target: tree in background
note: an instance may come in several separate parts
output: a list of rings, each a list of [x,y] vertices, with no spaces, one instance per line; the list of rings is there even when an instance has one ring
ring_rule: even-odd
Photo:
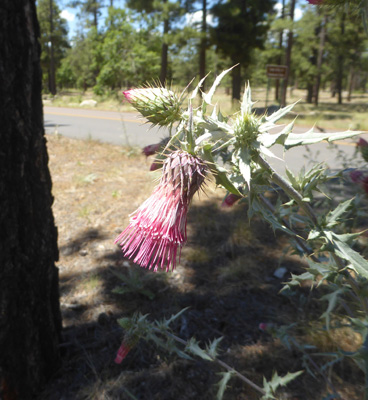
[[[320,43],[319,36],[322,18],[318,13],[315,7],[310,7],[305,10],[301,19],[295,23],[295,31],[293,55],[293,69],[295,80],[297,83],[298,88],[302,88],[307,90],[306,102],[312,103],[313,99],[313,92],[314,86],[317,76],[317,66],[318,52]]]
[[[102,57],[101,53],[102,49],[102,38],[98,33],[95,27],[91,27],[87,34],[75,38],[72,48],[69,49],[65,58],[63,59],[58,76],[60,85],[63,87],[73,86],[86,91],[88,87],[93,87],[96,83],[97,77],[100,72],[102,64]]]
[[[162,25],[162,38],[161,57],[159,81],[160,81],[162,85],[165,85],[169,77],[169,46],[176,43],[181,38],[185,38],[186,27],[177,36],[177,29],[175,29],[175,25],[186,12],[190,11],[192,2],[189,0],[182,3],[180,0],[176,1],[171,1],[165,0],[161,1],[155,0],[127,0],[127,6],[136,11],[153,15]]]
[[[101,47],[101,55],[102,59],[100,72],[97,77],[95,91],[101,95],[104,91],[104,87],[112,90],[130,86],[143,84],[148,81],[153,77],[158,76],[160,61],[160,49],[161,39],[159,35],[151,31],[147,26],[138,30],[134,28],[134,21],[126,10],[110,8],[108,17],[105,23],[106,29],[103,35]]]
[[[60,14],[60,10],[55,0],[38,0],[37,9],[37,14],[40,26],[40,30],[41,34],[40,38],[41,48],[41,65],[43,72],[43,86],[48,88],[49,92],[54,95],[56,94],[56,76],[58,68],[60,67],[61,61],[65,56],[67,48],[69,48],[67,23],[65,19],[61,18]]]
[[[34,0],[1,0],[0,5],[0,99],[2,106],[0,112],[1,128],[0,176],[0,288],[0,398],[5,399],[27,400],[33,398],[60,365],[59,344],[61,328],[61,317],[59,305],[58,272],[54,262],[58,259],[57,233],[52,212],[51,178],[48,168],[48,159],[44,134],[41,92],[41,81],[39,31]]]
[[[217,26],[212,29],[212,39],[218,50],[222,55],[229,58],[232,65],[240,63],[241,65],[233,70],[232,75],[232,98],[240,100],[242,81],[241,69],[246,70],[250,63],[253,50],[257,48],[263,48],[268,28],[268,14],[272,14],[275,2],[272,0],[228,0],[226,1],[217,3],[212,9],[214,15],[218,21]]]
[[[345,85],[347,87],[349,74],[354,77],[354,72],[359,68],[359,64],[366,47],[367,41],[367,36],[363,29],[357,29],[361,21],[360,15],[352,10],[338,8],[331,10],[331,16],[327,25],[327,41],[326,50],[329,54],[330,78],[332,82],[333,92],[337,92],[337,98],[338,104],[342,104],[343,99],[342,92]]]
[[[104,5],[103,0],[97,1],[99,0],[72,0],[68,3],[70,7],[80,7],[80,12],[79,17],[83,20],[83,16],[87,16],[87,22],[87,26],[93,25],[97,31],[98,29],[98,19],[101,14],[100,8]],[[92,22],[88,18],[92,16]],[[109,4],[113,7],[113,2]]]

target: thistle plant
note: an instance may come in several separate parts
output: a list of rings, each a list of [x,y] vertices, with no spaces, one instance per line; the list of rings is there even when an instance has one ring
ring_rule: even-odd
[[[276,157],[271,148],[276,145],[283,145],[284,151],[297,146],[303,146],[325,141],[331,142],[353,137],[363,132],[348,130],[344,132],[324,133],[316,132],[313,128],[302,134],[293,133],[294,121],[280,128],[278,133],[270,133],[270,129],[277,128],[277,122],[293,109],[295,103],[282,108],[270,115],[257,115],[254,111],[250,85],[246,85],[239,112],[232,116],[224,116],[212,100],[216,89],[230,69],[220,74],[209,91],[202,94],[202,103],[194,109],[193,102],[199,92],[202,80],[187,99],[187,108],[182,108],[184,97],[162,88],[135,89],[124,93],[133,106],[152,123],[177,128],[159,154],[156,161],[157,165],[162,164],[162,177],[152,196],[141,205],[131,218],[129,225],[116,240],[122,247],[124,255],[143,267],[169,270],[175,268],[177,256],[186,241],[186,217],[193,195],[202,189],[207,176],[212,173],[217,185],[228,191],[222,206],[231,207],[238,201],[247,201],[249,217],[259,215],[272,225],[273,230],[281,230],[290,236],[290,242],[296,252],[309,263],[309,267],[303,275],[293,277],[285,288],[292,288],[307,280],[314,282],[314,287],[326,283],[330,291],[326,314],[326,327],[330,329],[332,312],[340,304],[351,327],[362,336],[362,348],[347,356],[354,359],[366,374],[366,396],[368,400],[368,353],[366,349],[368,338],[368,301],[366,297],[368,273],[368,262],[352,247],[359,233],[341,232],[342,223],[353,206],[354,200],[345,201],[335,208],[322,213],[313,206],[313,200],[321,185],[332,177],[322,165],[316,165],[311,170],[299,175],[294,175],[286,168],[286,178],[273,169],[267,159]],[[268,190],[279,196],[278,200],[272,203],[263,195]],[[298,223],[298,234],[293,228]]]

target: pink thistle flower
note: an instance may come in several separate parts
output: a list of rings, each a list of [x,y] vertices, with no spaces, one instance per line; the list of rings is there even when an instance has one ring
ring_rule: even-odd
[[[139,336],[135,333],[126,333],[120,346],[116,355],[116,357],[114,361],[116,364],[120,364],[130,351],[131,349],[135,347],[139,340]]]
[[[127,355],[131,349],[129,346],[128,347],[124,341],[121,344],[120,348],[118,350],[116,357],[114,361],[116,364],[120,364]]]
[[[179,150],[170,154],[164,162],[162,169],[162,176],[159,184],[151,195],[131,216],[129,226],[116,238],[115,243],[120,243],[124,255],[143,267],[157,271],[159,267],[168,271],[176,267],[176,259],[179,248],[179,256],[181,248],[185,243],[187,239],[186,229],[188,208],[192,198],[201,187],[204,182],[208,168],[202,160],[184,151]]]
[[[229,193],[225,198],[222,203],[221,206],[223,208],[229,208],[233,206],[240,198],[241,200],[241,196],[236,195],[231,193]]]

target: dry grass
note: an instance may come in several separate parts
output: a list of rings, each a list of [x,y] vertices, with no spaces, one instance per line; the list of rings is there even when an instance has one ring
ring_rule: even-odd
[[[286,117],[294,119],[298,115],[298,124],[306,126],[313,126],[314,124],[324,129],[332,129],[341,130],[343,129],[368,130],[368,124],[366,116],[368,109],[368,94],[355,92],[350,101],[347,100],[347,93],[343,92],[343,105],[337,104],[337,98],[332,98],[329,90],[321,90],[319,98],[319,107],[312,105],[305,102],[306,91],[292,88],[288,92],[288,96],[287,100],[288,104],[298,102],[293,112]],[[125,99],[121,93],[116,97],[95,97],[91,91],[84,93],[74,90],[67,92],[61,93],[54,98],[44,98],[44,104],[48,105],[64,107],[75,107],[80,108],[79,104],[84,100],[95,99],[97,102],[95,109],[108,111],[129,112],[135,111]],[[239,102],[232,102],[230,94],[225,91],[222,87],[219,87],[214,96],[213,103],[217,105],[224,115],[233,114],[239,110]],[[254,87],[252,90],[252,99],[256,102],[255,107],[262,108],[278,105],[274,98],[274,89],[271,87],[267,97],[267,92],[265,88],[261,87]],[[182,88],[175,89],[178,93],[182,91]]]
[[[59,373],[40,396],[40,400],[125,399],[189,400],[193,399],[212,400],[216,395],[215,383],[219,381],[218,368],[202,361],[177,360],[143,341],[127,356],[122,365],[115,365],[113,361],[123,333],[117,322],[118,317],[131,315],[137,311],[150,314],[151,319],[167,317],[190,305],[190,308],[173,328],[184,340],[194,336],[203,343],[223,335],[221,358],[261,385],[263,376],[270,377],[274,369],[281,373],[303,369],[301,354],[296,351],[291,352],[257,328],[260,322],[273,322],[281,325],[296,322],[303,325],[307,315],[318,320],[323,307],[306,288],[292,299],[278,294],[283,282],[272,275],[281,264],[291,273],[300,273],[303,266],[296,257],[282,253],[287,241],[284,236],[275,236],[267,225],[256,219],[248,225],[245,206],[237,206],[225,212],[219,208],[224,192],[210,185],[206,195],[193,202],[188,218],[188,245],[184,248],[180,264],[175,272],[154,274],[141,269],[122,257],[119,249],[113,243],[116,236],[126,226],[129,216],[151,192],[156,176],[148,172],[150,162],[140,155],[128,156],[129,151],[120,147],[89,141],[79,141],[56,136],[47,136],[55,200],[53,209],[59,233],[60,298],[63,316],[63,364]],[[305,374],[283,391],[280,399],[318,400],[326,393],[325,382]],[[341,393],[349,400],[359,399],[362,377],[351,362],[346,362],[333,376]],[[330,339],[341,343],[353,340],[347,331],[341,332],[334,338],[315,335],[307,331],[300,338],[309,339],[322,350],[333,348]],[[257,394],[234,378],[223,399],[257,399]],[[115,287],[127,289],[125,294],[113,294]],[[122,274],[127,278],[120,280],[116,274]]]

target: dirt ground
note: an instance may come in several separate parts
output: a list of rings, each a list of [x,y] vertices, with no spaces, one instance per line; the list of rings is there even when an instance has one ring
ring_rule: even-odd
[[[184,308],[190,307],[172,326],[175,334],[186,340],[193,336],[203,344],[222,335],[219,358],[262,387],[263,376],[270,379],[274,370],[280,375],[301,370],[305,372],[280,391],[279,399],[308,400],[322,399],[329,393],[325,382],[318,374],[314,377],[307,372],[303,352],[292,346],[289,350],[269,333],[259,329],[259,323],[273,323],[278,326],[296,323],[301,327],[298,339],[311,342],[321,352],[334,350],[334,344],[326,334],[321,333],[323,322],[320,318],[326,304],[318,300],[321,294],[305,286],[292,295],[279,294],[282,284],[290,275],[303,272],[304,265],[299,258],[287,253],[288,237],[273,232],[268,225],[256,219],[249,224],[245,206],[238,205],[229,210],[219,208],[225,192],[210,185],[204,195],[194,200],[188,216],[188,244],[183,250],[180,266],[172,273],[151,273],[125,260],[113,240],[127,225],[129,216],[150,194],[160,173],[149,173],[150,162],[136,150],[89,141],[77,141],[58,136],[47,136],[48,146],[53,183],[54,213],[59,234],[60,297],[63,320],[62,364],[59,371],[40,396],[39,400],[117,399],[164,400],[215,399],[222,370],[213,363],[201,360],[185,360],[174,357],[141,340],[120,365],[113,363],[124,333],[116,319],[138,312],[149,315],[150,320],[168,317]],[[330,377],[343,400],[362,399],[363,376],[354,363],[348,360],[334,367]],[[230,381],[223,399],[257,399],[261,396],[234,376]],[[125,287],[131,291],[124,295],[113,293],[115,287]],[[273,273],[281,267],[285,268],[286,274],[278,279]],[[348,349],[353,340],[346,331],[344,340]],[[131,278],[128,284],[117,277],[116,272]]]

